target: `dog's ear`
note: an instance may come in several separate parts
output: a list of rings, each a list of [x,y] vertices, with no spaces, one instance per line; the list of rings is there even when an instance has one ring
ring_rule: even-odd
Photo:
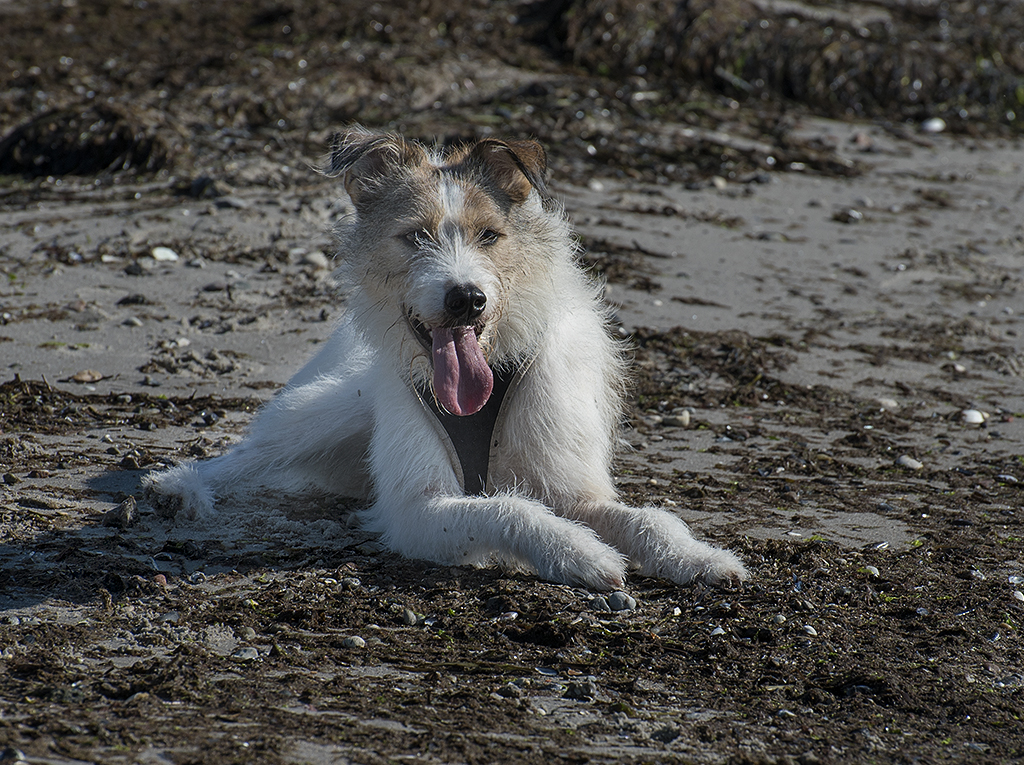
[[[476,144],[470,152],[470,156],[484,165],[489,176],[510,199],[514,203],[520,203],[526,200],[532,188],[537,190],[543,195],[547,195],[543,179],[547,169],[546,153],[540,144],[532,140],[514,141],[503,141],[495,139],[485,139]]]
[[[419,145],[407,142],[399,135],[388,133],[375,133],[359,126],[355,126],[341,133],[334,134],[331,139],[331,152],[328,162],[321,172],[330,177],[342,177],[345,188],[357,209],[369,199],[380,188],[384,179],[405,167],[415,166],[425,158],[425,153]]]

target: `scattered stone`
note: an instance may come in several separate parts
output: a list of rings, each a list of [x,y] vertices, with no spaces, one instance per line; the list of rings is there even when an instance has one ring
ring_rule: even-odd
[[[27,763],[28,761],[26,756],[22,751],[12,747],[6,747],[2,750],[0,750],[0,765],[13,765],[16,763]]]
[[[424,616],[416,613],[410,609],[407,608],[403,610],[402,617],[402,622],[409,626],[417,626],[423,624],[425,620]]]
[[[844,208],[832,214],[832,220],[846,224],[851,224],[858,223],[863,220],[863,213],[853,208]]]
[[[133,316],[126,319],[122,322],[122,326],[135,327],[139,327],[143,326],[143,320]]]
[[[925,466],[921,462],[907,455],[902,455],[895,461],[898,466],[913,470],[920,470]]]
[[[259,652],[257,648],[248,646],[237,649],[234,653],[231,654],[231,658],[237,661],[244,662],[252,661],[259,658]]]
[[[73,375],[71,379],[75,382],[82,383],[91,383],[100,381],[104,379],[104,375],[100,372],[89,369],[82,370]]]
[[[1020,602],[1024,602],[1024,592],[1015,589],[1012,593],[1012,597],[1016,600]]]
[[[975,425],[979,425],[984,423],[988,420],[990,416],[988,413],[975,409],[966,409],[961,412],[961,418],[964,424]]]
[[[20,482],[22,480],[12,473],[7,473],[3,474],[3,483],[7,485],[14,485]]]
[[[718,636],[726,634],[726,630],[720,626],[714,629],[710,634],[712,636]]]
[[[325,270],[330,268],[330,262],[325,254],[320,249],[306,254],[301,259],[300,264],[310,266],[318,270]]]
[[[633,597],[626,593],[621,591],[616,591],[607,596],[606,601],[612,611],[631,611],[636,608],[637,602]]]
[[[805,625],[802,629],[805,634],[810,637],[814,637],[818,636],[818,633],[814,627],[810,625]]]
[[[943,132],[946,128],[946,123],[942,118],[934,117],[926,120],[922,123],[921,130],[926,133],[936,134]]]
[[[252,640],[256,638],[257,634],[254,628],[250,626],[245,626],[239,631],[239,635],[242,639],[247,640]]]
[[[572,681],[568,683],[564,698],[579,700],[593,700],[598,696],[599,692],[594,677],[590,676],[580,681]]]
[[[900,407],[899,403],[895,400],[891,398],[878,398],[877,402],[883,410],[892,411],[897,411]]]
[[[665,426],[678,427],[689,427],[691,419],[691,415],[688,411],[684,410],[678,414],[667,416],[663,418],[662,422]]]
[[[611,612],[612,610],[607,599],[603,596],[595,596],[589,603],[590,610],[597,612]]]
[[[787,619],[784,615],[779,614],[772,618],[775,625],[781,625],[785,623]]]
[[[178,253],[167,247],[160,246],[152,248],[151,255],[156,262],[176,262],[179,258]]]
[[[880,578],[880,572],[878,568],[874,566],[868,565],[864,569],[869,576],[873,578]]]
[[[360,649],[366,647],[366,642],[362,637],[356,636],[351,636],[343,639],[342,644],[343,647],[353,649]]]
[[[102,522],[104,526],[110,526],[122,529],[126,529],[136,525],[139,520],[139,514],[137,506],[137,502],[134,496],[129,496],[113,509],[104,514]]]

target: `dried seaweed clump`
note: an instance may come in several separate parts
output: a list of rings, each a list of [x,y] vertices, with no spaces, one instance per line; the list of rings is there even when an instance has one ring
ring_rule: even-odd
[[[829,116],[920,120],[939,116],[955,127],[982,121],[1024,130],[1024,15],[1018,0],[919,3],[885,0],[855,8],[826,7],[814,2],[766,6],[744,0],[575,0],[565,14],[565,44],[577,63],[606,74],[641,74],[665,80],[702,81],[736,98],[782,98],[798,101]]]
[[[164,167],[171,152],[165,139],[158,135],[153,125],[121,108],[106,104],[55,110],[30,119],[13,129],[0,143],[0,174],[15,174],[33,177],[74,175],[83,176],[126,170],[142,173],[152,173]]]

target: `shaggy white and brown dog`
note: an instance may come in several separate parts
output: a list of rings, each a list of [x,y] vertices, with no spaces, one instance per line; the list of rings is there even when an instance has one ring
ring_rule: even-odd
[[[573,236],[563,212],[544,195],[545,153],[537,142],[486,140],[443,154],[393,135],[352,129],[336,138],[326,173],[341,177],[356,209],[356,218],[340,228],[340,278],[348,293],[345,316],[327,344],[258,415],[245,439],[225,455],[203,462],[182,464],[145,480],[152,501],[192,518],[214,515],[216,501],[238,501],[263,492],[297,494],[314,491],[367,499],[362,522],[390,548],[406,556],[450,564],[500,564],[529,567],[544,579],[602,590],[622,587],[627,567],[684,584],[699,576],[713,582],[745,578],[744,566],[734,554],[695,540],[683,521],[656,507],[632,508],[619,503],[609,472],[621,416],[624,364],[619,345],[610,337],[598,287],[578,268]]]

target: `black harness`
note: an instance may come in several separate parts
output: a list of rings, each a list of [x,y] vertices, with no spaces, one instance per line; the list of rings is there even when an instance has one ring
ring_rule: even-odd
[[[411,385],[426,411],[432,415],[431,419],[444,443],[451,462],[465,495],[484,495],[488,488],[488,472],[490,460],[501,445],[501,428],[507,409],[506,404],[510,401],[533,360],[511,370],[492,371],[494,381],[491,396],[482,408],[472,415],[462,416],[454,415],[440,408],[430,390]]]

